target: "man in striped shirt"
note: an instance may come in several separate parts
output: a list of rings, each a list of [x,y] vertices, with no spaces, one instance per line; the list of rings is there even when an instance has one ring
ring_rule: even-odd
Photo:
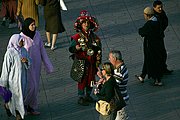
[[[121,52],[117,50],[112,50],[114,51],[110,51],[109,56],[109,60],[112,64],[114,67],[114,76],[116,80],[116,82],[118,86],[121,91],[121,93],[123,97],[127,104],[128,99],[129,101],[129,96],[127,92],[127,89],[128,77],[129,79],[128,74],[128,70],[123,60],[122,61],[122,56]],[[128,118],[127,111],[125,107],[123,108],[117,112],[117,115],[116,120],[127,120]]]

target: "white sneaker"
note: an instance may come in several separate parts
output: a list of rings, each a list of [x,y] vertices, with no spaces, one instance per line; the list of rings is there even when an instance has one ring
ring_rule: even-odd
[[[57,46],[55,46],[53,47],[52,45],[51,49],[53,52],[56,48],[57,50]]]
[[[164,84],[161,82],[155,81],[154,85],[157,86],[162,86]]]
[[[51,43],[46,42],[44,45],[46,47],[51,47]]]
[[[6,17],[3,17],[3,21],[6,21]]]

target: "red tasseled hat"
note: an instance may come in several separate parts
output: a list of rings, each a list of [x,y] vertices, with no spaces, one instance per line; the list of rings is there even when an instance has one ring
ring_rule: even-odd
[[[94,33],[99,27],[99,26],[96,18],[89,15],[88,11],[84,10],[83,9],[80,13],[80,15],[76,20],[74,24],[74,29],[77,31],[81,31],[81,25],[84,20],[88,20],[90,23],[90,28]]]

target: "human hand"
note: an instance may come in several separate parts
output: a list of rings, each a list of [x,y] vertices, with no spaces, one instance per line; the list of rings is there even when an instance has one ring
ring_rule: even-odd
[[[101,58],[101,55],[99,54],[98,55],[97,53],[96,58],[98,62]]]
[[[94,90],[94,91],[95,96],[98,92],[99,94],[99,89],[97,88],[95,89]]]
[[[104,84],[105,80],[106,79],[103,78],[99,79],[99,80],[97,84],[100,84],[98,85],[103,84]]]
[[[98,68],[97,75],[100,79],[103,78],[102,72],[101,71],[99,67],[98,66],[97,70]]]
[[[19,30],[22,30],[22,24],[18,19],[18,26]]]
[[[79,50],[81,49],[81,46],[80,45],[76,45],[76,49]]]
[[[21,58],[21,60],[23,63],[28,62],[28,59],[26,58]]]

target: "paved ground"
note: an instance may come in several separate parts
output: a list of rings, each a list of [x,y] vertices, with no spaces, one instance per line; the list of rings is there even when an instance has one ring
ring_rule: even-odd
[[[143,11],[144,7],[151,6],[152,0],[65,0],[69,10],[62,13],[63,22],[67,31],[62,34],[59,34],[57,44],[59,48],[53,52],[47,48],[47,52],[55,68],[55,72],[53,74],[47,75],[42,68],[41,84],[41,88],[39,92],[39,109],[41,112],[41,116],[26,116],[25,119],[30,120],[98,120],[98,114],[94,108],[94,104],[87,107],[79,106],[77,103],[77,92],[76,83],[69,77],[69,73],[72,62],[69,58],[68,45],[69,47],[70,36],[74,34],[73,23],[79,14],[80,10],[86,9],[94,16],[98,18],[100,26],[100,29],[97,33],[102,40],[103,46],[103,62],[107,60],[107,55],[110,49],[116,49],[121,50],[125,61],[128,67],[130,77],[128,85],[128,89],[130,96],[130,101],[128,107],[130,118],[130,120],[180,120],[180,61],[180,0],[163,0],[165,9],[169,18],[169,25],[165,33],[166,34],[165,41],[168,54],[168,58],[167,63],[169,68],[174,70],[173,74],[168,76],[164,76],[163,80],[164,86],[162,87],[154,87],[151,80],[146,80],[143,84],[138,82],[134,77],[134,75],[140,73],[143,62],[142,39],[137,32],[138,28],[144,24]],[[0,26],[0,62],[2,63],[5,50],[10,36],[14,33],[19,33],[18,29],[10,29]],[[41,6],[40,9],[40,21],[41,21],[39,29],[44,41],[46,40],[44,28],[43,11]],[[13,120],[14,117],[8,118],[3,108],[2,100],[0,97],[0,120]]]

